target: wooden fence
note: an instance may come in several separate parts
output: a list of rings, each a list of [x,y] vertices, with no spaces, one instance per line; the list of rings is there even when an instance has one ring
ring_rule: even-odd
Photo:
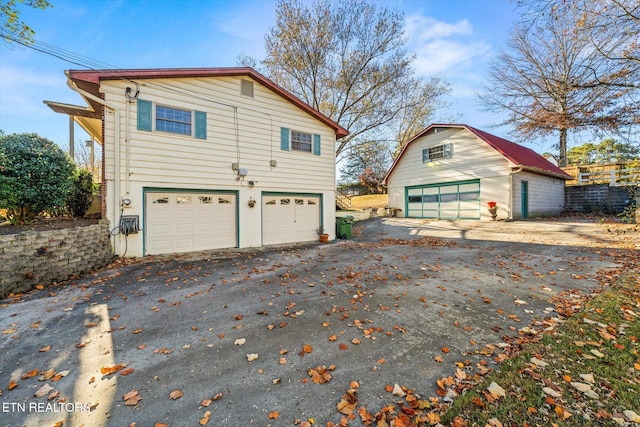
[[[610,186],[617,186],[640,185],[640,167],[624,163],[617,163],[613,164],[578,166],[570,166],[562,169],[575,179],[566,182],[567,185],[579,185],[602,184],[607,184]]]

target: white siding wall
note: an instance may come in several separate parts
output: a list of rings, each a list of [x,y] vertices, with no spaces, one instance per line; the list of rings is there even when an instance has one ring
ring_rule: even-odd
[[[522,219],[522,212],[521,181],[528,181],[528,202],[529,217],[542,216],[557,216],[563,211],[564,205],[564,192],[565,184],[564,180],[528,172],[520,172],[513,175],[513,219]]]
[[[240,95],[241,77],[162,79],[141,81],[139,99],[146,100],[156,103],[176,108],[207,112],[207,140],[158,131],[137,131],[137,103],[130,103],[128,115],[124,89],[132,84],[125,81],[106,81],[101,86],[106,102],[119,108],[120,130],[116,132],[116,119],[113,111],[107,110],[105,121],[105,143],[107,192],[107,217],[116,225],[119,217],[119,199],[129,191],[133,204],[123,213],[143,216],[142,188],[233,190],[238,192],[240,247],[261,246],[261,192],[266,191],[314,193],[323,195],[323,215],[325,228],[334,239],[335,219],[334,191],[335,183],[335,131],[255,81],[253,98]],[[280,151],[280,131],[281,127],[321,135],[321,156],[297,151]],[[142,233],[129,236],[128,255],[142,256]],[[119,193],[115,187],[115,138],[120,140],[120,179]],[[248,170],[248,175],[239,182],[230,166],[233,162]],[[254,209],[247,206],[250,196],[257,200]],[[270,159],[278,162],[276,167],[270,167]],[[248,184],[249,180],[256,182],[252,189]]]
[[[482,219],[489,219],[490,215],[486,209],[486,202],[491,201],[496,201],[500,207],[499,218],[508,218],[509,184],[509,164],[507,160],[485,143],[465,129],[448,128],[438,130],[437,134],[432,131],[412,143],[404,153],[388,180],[389,200],[389,206],[402,209],[401,216],[405,216],[405,187],[418,185],[442,183],[475,179],[480,179],[481,197],[481,211]],[[452,158],[439,160],[428,166],[422,162],[422,150],[451,142],[453,146]]]

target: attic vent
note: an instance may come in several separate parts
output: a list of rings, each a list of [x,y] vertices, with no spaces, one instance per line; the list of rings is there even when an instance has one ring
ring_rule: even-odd
[[[252,98],[254,97],[253,82],[248,80],[241,80],[241,93],[243,96],[247,96]]]

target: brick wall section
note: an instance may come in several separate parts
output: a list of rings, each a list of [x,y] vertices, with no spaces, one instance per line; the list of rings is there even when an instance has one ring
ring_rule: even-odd
[[[4,298],[10,294],[29,291],[37,285],[48,285],[54,282],[66,280],[71,276],[82,274],[94,269],[105,266],[114,256],[110,241],[109,224],[108,220],[100,220],[98,224],[82,227],[44,231],[29,231],[13,235],[4,235],[0,237],[0,298]]]
[[[612,187],[607,184],[592,184],[594,185],[571,186],[567,186],[565,190],[565,210],[572,212],[581,212],[585,213],[592,212],[599,212],[609,214],[616,214],[620,213],[632,202],[628,187],[624,187],[616,186]]]

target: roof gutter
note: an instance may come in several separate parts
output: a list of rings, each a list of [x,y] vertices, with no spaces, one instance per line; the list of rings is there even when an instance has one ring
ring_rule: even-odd
[[[120,190],[121,180],[119,170],[120,172],[120,109],[115,106],[96,96],[79,88],[69,75],[69,70],[64,70],[67,77],[67,86],[74,91],[78,93],[83,97],[94,101],[113,111],[115,116],[115,130],[114,153],[115,160],[114,163],[114,186],[113,213],[112,218],[107,217],[111,225],[119,224],[120,216],[119,210],[120,206]],[[116,254],[120,254],[120,240],[119,233],[114,235],[113,246]],[[106,148],[106,142],[103,137],[103,148]],[[106,182],[106,174],[105,179]]]

